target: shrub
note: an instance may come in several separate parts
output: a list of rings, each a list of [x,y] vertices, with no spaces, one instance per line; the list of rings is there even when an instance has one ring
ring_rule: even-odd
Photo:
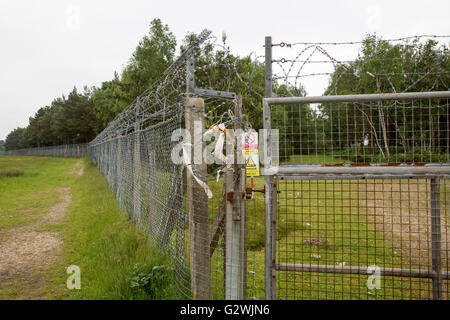
[[[165,299],[170,298],[174,295],[173,292],[175,288],[173,287],[174,283],[174,278],[173,269],[166,265],[159,265],[152,266],[151,264],[142,266],[135,265],[132,273],[128,280],[129,285],[133,292],[133,296],[138,297],[143,294],[147,295],[149,299]]]
[[[19,169],[11,168],[9,169],[0,169],[0,177],[15,177],[20,176],[24,174],[24,171]]]

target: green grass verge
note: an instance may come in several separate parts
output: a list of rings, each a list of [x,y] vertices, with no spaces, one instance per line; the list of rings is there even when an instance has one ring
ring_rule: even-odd
[[[45,270],[35,270],[36,276],[45,277],[44,285],[38,288],[30,288],[20,280],[15,280],[0,287],[0,298],[5,299],[23,299],[39,297],[43,299],[176,299],[173,274],[168,257],[158,251],[128,218],[127,214],[119,209],[113,194],[109,191],[104,178],[94,166],[87,159],[83,159],[86,168],[83,176],[79,177],[71,170],[80,159],[70,159],[39,157],[1,157],[0,158],[0,169],[17,168],[24,171],[24,176],[3,178],[0,182],[0,235],[15,227],[26,225],[39,219],[39,215],[45,213],[50,206],[58,202],[58,194],[54,189],[60,187],[71,187],[72,203],[63,223],[43,225],[37,227],[35,231],[57,231],[65,242],[56,262]],[[81,271],[81,289],[68,290],[66,286],[67,277],[66,268],[70,265],[78,265]]]
[[[24,174],[17,176],[11,176],[0,178],[0,235],[10,228],[22,226],[31,223],[40,216],[38,215],[45,213],[48,207],[58,202],[58,194],[55,189],[66,186],[70,178],[74,179],[70,174],[70,168],[76,163],[76,159],[67,159],[43,157],[32,157],[0,156],[0,172],[20,171]]]
[[[69,298],[80,299],[171,299],[175,298],[175,289],[173,275],[168,257],[159,252],[135,226],[128,218],[127,214],[120,211],[113,194],[108,190],[105,180],[94,165],[86,161],[85,174],[72,185],[73,202],[67,217],[67,226],[65,232],[65,249],[63,255],[67,266],[73,264],[80,267],[82,275],[82,290],[63,291]],[[66,274],[61,279],[66,279]]]

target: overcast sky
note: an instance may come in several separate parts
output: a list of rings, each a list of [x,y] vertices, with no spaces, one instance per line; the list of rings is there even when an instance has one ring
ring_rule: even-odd
[[[150,20],[158,17],[171,28],[179,43],[188,31],[199,33],[204,28],[209,28],[219,38],[224,30],[233,52],[244,55],[254,51],[263,55],[264,36],[271,35],[275,42],[318,41],[347,41],[360,40],[367,33],[376,32],[384,38],[393,38],[421,34],[450,35],[450,24],[449,20],[450,4],[449,0],[369,1],[356,0],[332,1],[260,0],[256,1],[232,0],[221,1],[207,0],[176,1],[164,0],[128,1],[94,0],[87,1],[67,0],[24,1],[0,0],[0,141],[13,129],[26,126],[29,118],[42,106],[49,105],[54,98],[68,93],[73,87],[100,85],[102,81],[111,80],[115,71],[121,71],[141,38],[148,32]]]

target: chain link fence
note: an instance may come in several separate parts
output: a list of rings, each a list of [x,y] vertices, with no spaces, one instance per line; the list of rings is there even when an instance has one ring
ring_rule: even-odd
[[[87,157],[89,154],[88,150],[90,145],[87,143],[85,144],[80,144],[64,145],[44,147],[32,148],[15,150],[5,151],[0,151],[0,155],[7,155],[30,156],[43,156],[66,157]]]
[[[233,164],[228,161],[217,161],[217,156],[233,148],[238,140],[232,132],[238,119],[243,130],[252,127],[235,113],[242,112],[242,106],[233,92],[213,90],[226,87],[227,78],[215,78],[214,74],[218,69],[233,75],[235,66],[231,62],[212,66],[205,53],[218,46],[209,37],[210,31],[203,31],[197,38],[165,72],[160,82],[140,96],[90,143],[89,154],[106,178],[122,209],[126,210],[139,227],[156,244],[171,256],[180,298],[211,299],[236,298],[242,299],[247,297],[247,275],[253,273],[252,266],[247,267],[247,252],[244,245],[247,229],[245,210],[242,197],[236,196],[234,201],[229,199],[229,192],[238,183],[245,190],[245,174],[232,174]],[[227,221],[233,212],[243,215],[240,220]],[[215,161],[207,162],[204,157],[207,153],[216,155]],[[220,136],[226,140],[220,145]],[[207,86],[201,89],[198,84]]]

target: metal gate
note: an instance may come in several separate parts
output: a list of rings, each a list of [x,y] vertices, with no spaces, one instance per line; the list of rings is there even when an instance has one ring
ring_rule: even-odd
[[[272,80],[281,78],[273,75],[271,63],[276,62],[278,66],[289,61],[288,70],[284,69],[282,79],[288,79],[296,61],[300,64],[295,78],[296,83],[305,64],[324,63],[311,58],[316,51],[330,59],[333,65],[339,62],[328,54],[319,43],[307,43],[293,60],[272,58],[272,46],[291,48],[289,43],[272,44],[271,36],[265,39],[265,97],[263,101],[264,137],[265,213],[266,234],[265,259],[265,299],[449,299],[450,291],[448,284],[449,274],[450,234],[448,226],[450,214],[450,114],[449,105],[450,91],[410,92],[406,93],[281,97],[273,95]],[[305,76],[321,74],[311,68]],[[296,92],[295,83],[292,92]]]
[[[268,147],[264,173],[266,190],[266,243],[270,244],[266,249],[266,298],[295,299],[448,299],[448,265],[450,237],[447,222],[450,215],[450,187],[448,102],[450,92],[436,92],[309,97],[265,98],[263,102],[267,146],[279,146],[279,155],[272,154],[274,148]],[[335,123],[328,118],[315,119],[306,128],[302,128],[302,115],[298,111],[302,106],[314,103],[328,109],[327,114],[341,123]],[[370,149],[377,148],[391,154],[377,162]],[[318,128],[329,125],[334,127],[324,137]],[[279,129],[279,141],[272,141],[271,129]],[[382,111],[391,115],[385,119],[396,122],[381,124]],[[351,156],[339,151],[354,148]],[[278,167],[273,164],[275,159],[280,161]],[[421,119],[420,123],[412,123],[417,119]]]

